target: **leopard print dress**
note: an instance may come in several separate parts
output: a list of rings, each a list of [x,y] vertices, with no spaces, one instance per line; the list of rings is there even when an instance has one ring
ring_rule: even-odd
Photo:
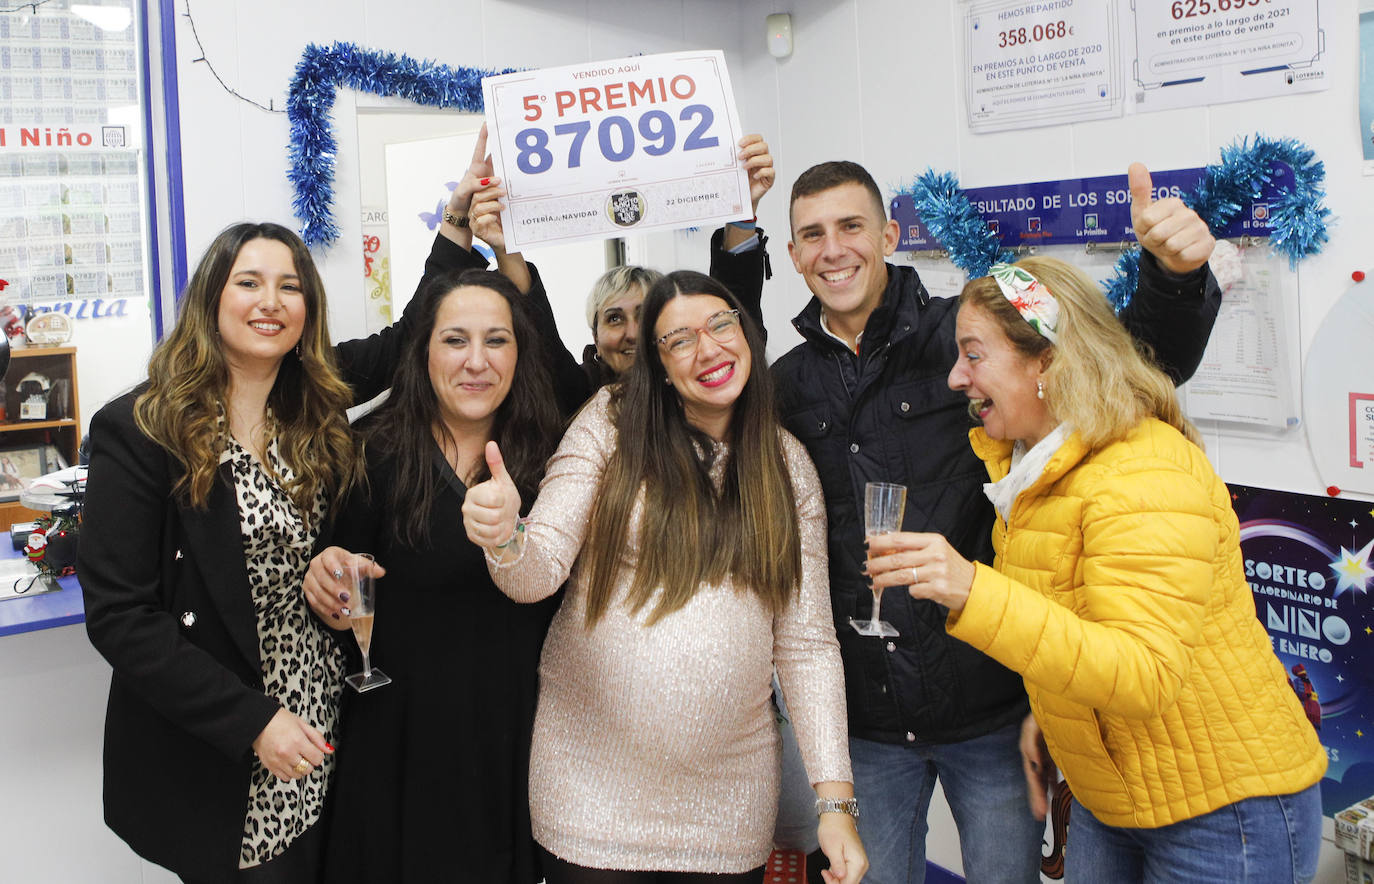
[[[256,617],[265,693],[323,733],[326,741],[334,741],[339,697],[345,668],[341,651],[314,621],[304,599],[302,585],[324,509],[322,496],[316,500],[308,525],[282,487],[294,476],[281,457],[274,437],[266,454],[279,483],[250,452],[230,437],[220,461],[230,461],[240,514],[241,535]],[[240,856],[240,868],[249,868],[273,859],[318,821],[333,768],[333,756],[326,753],[323,764],[306,777],[288,782],[277,779],[255,758]]]

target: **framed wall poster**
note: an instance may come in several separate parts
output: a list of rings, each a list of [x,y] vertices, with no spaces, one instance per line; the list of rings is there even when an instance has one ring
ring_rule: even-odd
[[[59,468],[56,463],[50,461],[49,446],[42,444],[34,444],[0,448],[0,501],[17,500],[22,492],[38,477]]]

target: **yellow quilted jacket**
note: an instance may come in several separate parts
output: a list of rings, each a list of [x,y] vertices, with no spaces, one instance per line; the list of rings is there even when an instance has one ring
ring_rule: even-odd
[[[1248,797],[1294,793],[1320,781],[1328,762],[1260,623],[1243,572],[1238,526],[1227,489],[1202,452],[1171,427],[1151,418],[1120,441],[1090,451],[1074,433],[1050,460],[1042,476],[1015,501],[1008,524],[999,517],[994,528],[995,570],[980,564],[964,611],[947,619],[948,631],[1023,675],[1036,721],[1076,798],[1106,825],[1149,829],[1188,819]],[[1011,445],[974,430],[970,440],[995,481],[1009,470]]]

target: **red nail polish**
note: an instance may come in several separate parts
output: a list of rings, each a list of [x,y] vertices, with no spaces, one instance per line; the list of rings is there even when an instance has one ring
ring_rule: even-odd
[[[483,186],[487,186],[490,182],[491,178],[483,178],[479,180],[479,185]]]
[[[330,743],[326,742],[326,747],[328,751],[333,752],[335,751],[334,747]]]

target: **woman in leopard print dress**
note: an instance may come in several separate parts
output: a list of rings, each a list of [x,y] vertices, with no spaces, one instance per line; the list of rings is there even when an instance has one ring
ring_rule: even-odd
[[[105,820],[139,854],[195,882],[311,882],[319,879],[320,817],[333,765],[332,743],[343,669],[341,653],[302,601],[301,582],[328,507],[345,492],[362,470],[344,410],[387,387],[416,312],[426,306],[416,297],[398,324],[371,338],[330,346],[324,290],[308,251],[294,233],[276,224],[238,224],[223,231],[210,246],[183,295],[177,326],[152,354],[148,382],[103,407],[91,422],[90,478],[78,562],[91,641],[114,668],[105,725]],[[449,268],[444,247],[435,246],[426,275]]]

